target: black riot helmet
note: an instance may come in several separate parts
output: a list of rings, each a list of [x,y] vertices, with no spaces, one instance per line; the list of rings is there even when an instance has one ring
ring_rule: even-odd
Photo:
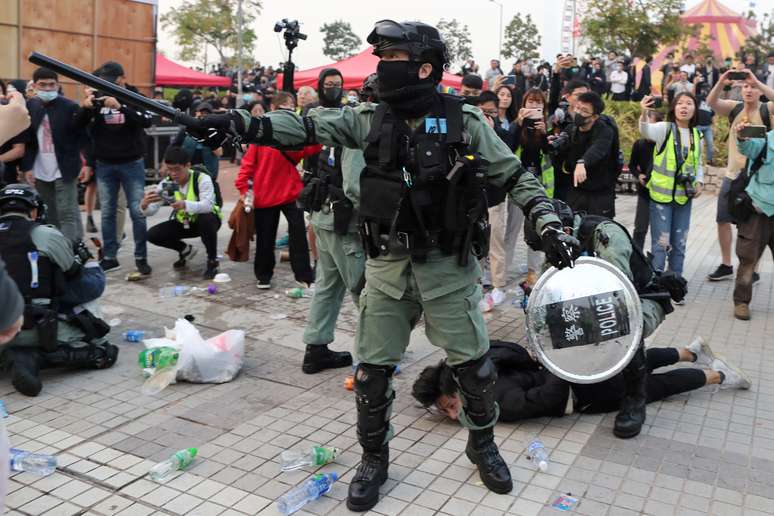
[[[36,221],[41,222],[45,221],[46,206],[42,198],[32,186],[22,183],[6,185],[0,192],[0,215],[4,215],[10,213],[20,213],[29,214],[33,209],[37,209],[37,216]]]
[[[439,32],[436,28],[421,22],[407,22],[399,23],[392,20],[381,20],[376,23],[374,28],[367,38],[367,42],[374,47],[373,54],[380,56],[386,50],[403,50],[408,52],[410,60],[422,63],[427,61],[433,65],[432,75],[436,82],[440,82],[443,71],[449,63],[449,58],[446,46]]]
[[[555,213],[560,220],[563,227],[568,228],[572,231],[574,227],[574,213],[571,207],[563,201],[558,199],[551,199],[548,201],[553,205]],[[525,218],[524,229],[525,241],[530,248],[537,251],[543,251],[541,239],[534,227],[534,225],[529,218]]]
[[[371,102],[375,103],[379,101],[378,92],[378,73],[370,73],[364,80],[359,92],[360,102]]]

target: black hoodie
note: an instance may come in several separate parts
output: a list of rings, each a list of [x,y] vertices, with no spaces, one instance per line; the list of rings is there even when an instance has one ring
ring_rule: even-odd
[[[343,77],[340,71],[335,68],[326,68],[321,71],[318,78],[317,89],[320,105],[326,107],[341,107],[341,99],[343,96]],[[338,76],[342,78],[342,85],[338,100],[334,105],[328,105],[324,97],[324,86],[325,79],[330,76]]]

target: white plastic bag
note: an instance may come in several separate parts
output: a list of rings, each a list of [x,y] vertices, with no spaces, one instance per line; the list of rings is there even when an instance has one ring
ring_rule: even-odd
[[[163,346],[170,346],[179,350],[180,354],[177,365],[177,380],[195,383],[224,383],[233,380],[238,374],[242,367],[244,358],[244,343],[245,333],[241,330],[229,330],[205,341],[197,329],[188,321],[184,319],[178,319],[173,330],[165,329],[167,338],[145,339],[146,347],[151,348]]]

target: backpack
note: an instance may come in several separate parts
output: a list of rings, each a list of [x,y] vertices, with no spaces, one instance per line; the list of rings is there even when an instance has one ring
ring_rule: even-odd
[[[747,160],[747,165],[730,184],[728,202],[728,211],[733,218],[736,224],[747,222],[755,211],[750,196],[746,193],[746,189],[749,184],[752,177],[762,166],[767,155],[768,147],[768,142],[766,141],[763,148],[756,158],[750,164],[750,159]]]
[[[616,178],[622,173],[624,165],[624,156],[620,146],[620,142],[619,129],[614,119],[607,115],[603,114],[598,119],[607,125],[607,126],[612,128],[614,133],[613,143],[610,155],[614,161],[614,167],[613,171]]]
[[[193,173],[191,179],[193,182],[194,193],[198,200],[199,196],[199,192],[198,177],[197,173],[201,173],[209,176],[213,184],[215,196],[215,204],[222,209],[223,203],[223,199],[219,185],[208,169],[202,164],[195,164],[191,169]]]

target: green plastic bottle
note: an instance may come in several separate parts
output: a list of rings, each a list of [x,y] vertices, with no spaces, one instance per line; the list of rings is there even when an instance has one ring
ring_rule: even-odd
[[[161,347],[157,348],[150,348],[142,350],[139,354],[139,358],[138,360],[140,367],[144,369],[149,368],[164,369],[164,368],[176,365],[179,357],[179,353],[175,348],[169,347]]]
[[[175,471],[186,469],[194,460],[198,452],[197,448],[189,448],[187,449],[179,450],[168,459],[155,465],[149,472],[149,477],[156,482],[165,482]]]

